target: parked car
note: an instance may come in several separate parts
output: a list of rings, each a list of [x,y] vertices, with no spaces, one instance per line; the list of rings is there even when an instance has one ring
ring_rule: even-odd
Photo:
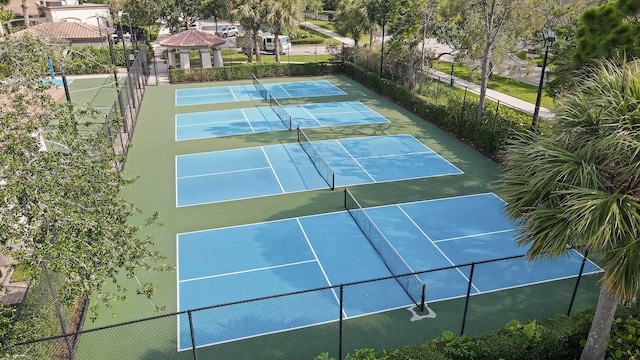
[[[238,35],[238,30],[236,26],[222,26],[216,33],[216,35],[223,37],[236,36]]]
[[[200,22],[199,21],[195,21],[190,25],[189,29],[202,30],[202,26]]]

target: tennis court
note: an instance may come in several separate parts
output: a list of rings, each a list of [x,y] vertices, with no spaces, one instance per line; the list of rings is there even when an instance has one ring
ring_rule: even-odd
[[[463,172],[410,135],[392,135],[318,141],[310,142],[302,137],[300,143],[294,143],[176,156],[176,203],[178,207],[280,194],[341,186],[458,174]]]
[[[328,81],[324,80],[317,81],[308,81],[260,84],[256,86],[251,84],[245,85],[226,86],[199,88],[177,89],[175,93],[175,106],[181,106],[208,104],[240,101],[261,100],[267,100],[270,95],[279,99],[290,98],[346,95],[346,93]]]
[[[359,101],[309,104],[282,106],[273,99],[271,106],[180,114],[176,115],[176,141],[189,140],[279,130],[288,130],[298,127],[307,128],[363,124],[384,123],[389,121]]]
[[[452,266],[522,254],[528,248],[515,246],[514,238],[516,225],[507,219],[502,212],[503,201],[492,193],[481,194],[377,207],[364,209],[353,206],[347,211],[240,226],[177,234],[178,269],[178,309],[184,310],[383,277]],[[339,320],[339,298],[333,289],[289,296],[288,301],[300,302],[294,307],[272,299],[201,311],[193,320],[198,347]],[[510,262],[508,267],[500,262],[501,269],[485,269],[474,274],[471,291],[474,295],[577,276],[583,258],[579,253],[570,251],[567,257],[529,262],[525,260]],[[382,287],[380,282],[360,284],[353,290],[362,293],[345,299],[343,314],[344,319],[416,305],[411,283],[389,279]],[[470,268],[423,274],[411,281],[426,285],[426,303],[466,296]],[[185,315],[181,316],[178,330],[179,350],[191,348],[189,325]],[[367,217],[370,225],[379,230],[379,236],[366,230],[367,236],[363,234],[361,216]],[[587,274],[602,271],[588,260],[583,273]],[[313,304],[313,311],[304,312],[305,304]],[[368,301],[348,301],[365,297]],[[503,276],[488,276],[497,273]],[[407,323],[411,314],[407,312]]]

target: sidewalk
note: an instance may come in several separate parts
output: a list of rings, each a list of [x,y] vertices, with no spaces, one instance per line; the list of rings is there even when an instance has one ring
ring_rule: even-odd
[[[487,88],[486,93],[486,97],[494,101],[499,101],[501,104],[526,113],[533,114],[535,106],[534,104],[518,99],[507,94],[501,93]],[[353,40],[343,37],[342,37],[335,33],[311,23],[307,22],[307,27],[331,37],[342,42],[346,45],[353,45]],[[479,95],[480,93],[479,85],[467,81],[454,76],[454,86],[461,88],[466,88],[471,92]],[[437,70],[432,70],[427,74],[434,78],[439,79],[444,82],[450,83],[451,75]],[[553,114],[548,108],[540,107],[539,112],[539,116],[543,118],[552,118]]]
[[[169,28],[162,27],[156,41],[152,44],[153,54],[153,62],[150,66],[153,68],[150,71],[149,82],[156,81],[156,85],[170,85],[168,66],[166,60],[162,59],[163,52],[167,49],[159,45],[160,41],[170,36]]]

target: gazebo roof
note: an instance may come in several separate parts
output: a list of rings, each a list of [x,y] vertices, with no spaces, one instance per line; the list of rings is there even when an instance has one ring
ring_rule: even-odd
[[[167,37],[159,42],[161,46],[176,48],[198,48],[215,46],[224,44],[225,40],[217,36],[196,29],[192,29]]]

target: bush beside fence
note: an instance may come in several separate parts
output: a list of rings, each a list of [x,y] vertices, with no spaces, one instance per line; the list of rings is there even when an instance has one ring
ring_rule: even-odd
[[[252,78],[253,73],[259,78],[272,77],[301,76],[316,76],[338,74],[342,72],[342,68],[341,63],[330,63],[291,63],[269,64],[250,64],[239,66],[218,67],[210,68],[176,69],[170,69],[170,80],[172,84],[194,82],[244,80]]]

